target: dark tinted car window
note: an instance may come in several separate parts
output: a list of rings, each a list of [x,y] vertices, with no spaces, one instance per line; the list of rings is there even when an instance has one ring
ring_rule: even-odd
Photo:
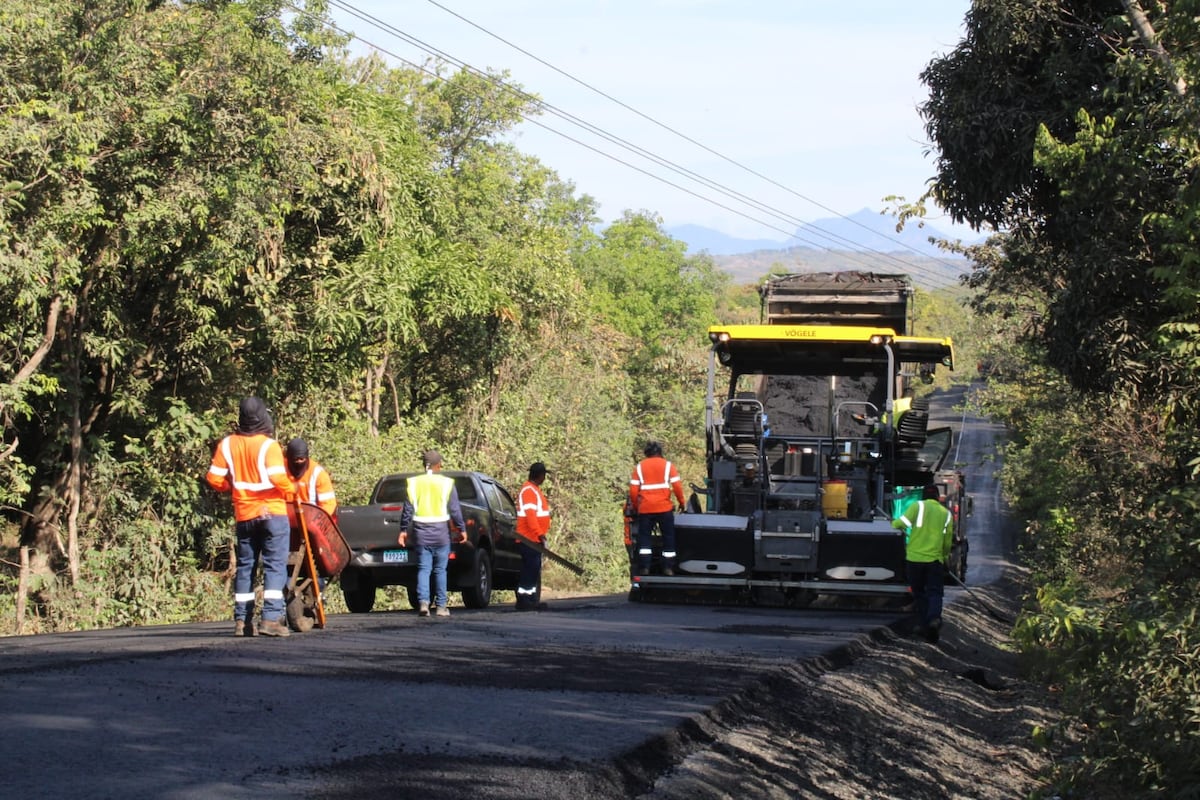
[[[497,484],[490,485],[497,493],[499,500],[495,506],[511,515],[516,516],[516,508],[514,502],[505,489]]]
[[[402,503],[406,498],[406,479],[402,478],[398,478],[385,481],[379,488],[376,498],[376,503]]]
[[[497,511],[505,513],[512,516],[516,515],[515,505],[504,490],[495,483],[484,481],[484,490],[488,497],[489,505]]]
[[[476,501],[478,496],[475,487],[475,485],[470,476],[457,476],[454,480],[460,502]]]

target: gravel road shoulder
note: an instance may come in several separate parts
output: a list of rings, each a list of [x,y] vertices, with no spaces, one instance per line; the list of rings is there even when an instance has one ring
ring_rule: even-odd
[[[641,797],[662,800],[732,797],[801,798],[1021,798],[1035,794],[1040,773],[1050,766],[1051,755],[1033,743],[1034,726],[1049,727],[1059,719],[1054,700],[1043,687],[1024,679],[1009,634],[1023,590],[1020,574],[1011,570],[999,583],[974,589],[945,611],[947,626],[938,645],[888,630],[853,648],[845,665],[824,671],[802,666],[777,674],[714,710],[690,742],[677,742],[678,763],[656,776],[648,776]]]

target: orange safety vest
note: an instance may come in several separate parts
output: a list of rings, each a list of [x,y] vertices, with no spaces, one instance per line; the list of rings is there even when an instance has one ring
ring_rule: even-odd
[[[295,479],[298,496],[301,501],[317,505],[332,517],[336,514],[337,506],[336,497],[330,475],[320,464],[310,459],[307,468],[301,476]]]
[[[630,499],[637,514],[649,514],[673,511],[672,494],[677,498],[679,506],[685,504],[682,486],[676,467],[660,455],[643,459],[633,470],[630,483]]]
[[[241,522],[255,519],[265,515],[286,515],[288,498],[294,495],[294,489],[286,469],[283,452],[278,442],[265,434],[246,435],[236,433],[224,438],[217,446],[205,480],[218,492],[231,492],[235,520]]]
[[[517,525],[516,534],[540,543],[547,535],[550,525],[550,510],[545,496],[538,485],[531,481],[527,481],[521,488],[518,495]]]

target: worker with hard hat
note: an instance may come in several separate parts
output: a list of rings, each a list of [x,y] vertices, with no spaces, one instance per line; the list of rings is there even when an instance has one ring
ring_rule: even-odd
[[[662,447],[658,442],[650,441],[643,448],[644,457],[633,470],[630,481],[629,500],[638,522],[637,547],[637,572],[641,575],[648,575],[651,569],[653,553],[651,535],[655,526],[660,530],[662,537],[662,575],[673,576],[676,558],[674,512],[675,505],[682,513],[685,502],[681,480],[675,465],[663,457]]]
[[[532,545],[545,545],[551,522],[550,507],[541,487],[548,474],[544,463],[539,461],[532,464],[528,471],[528,479],[519,490],[517,500],[517,520],[516,527],[518,547],[522,560],[516,595],[516,608],[520,611],[533,611],[546,609],[546,604],[540,601],[543,552]]]

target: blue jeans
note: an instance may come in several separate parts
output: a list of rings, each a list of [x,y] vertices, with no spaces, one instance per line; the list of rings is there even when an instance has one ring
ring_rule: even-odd
[[[417,586],[418,602],[428,604],[430,600],[430,575],[432,570],[434,582],[434,591],[437,607],[443,607],[447,606],[447,566],[451,547],[449,543],[442,545],[418,545],[418,577]]]
[[[253,576],[257,560],[261,558],[264,576],[263,609],[263,620],[279,620],[285,614],[284,591],[287,581],[287,559],[290,546],[290,523],[287,515],[273,515],[264,520],[253,520],[236,523],[237,548],[236,561],[234,619],[248,621],[253,618],[255,607]]]
[[[908,580],[914,601],[915,622],[917,626],[927,627],[935,620],[940,619],[943,607],[944,585],[944,566],[942,562],[910,562],[906,562]]]

